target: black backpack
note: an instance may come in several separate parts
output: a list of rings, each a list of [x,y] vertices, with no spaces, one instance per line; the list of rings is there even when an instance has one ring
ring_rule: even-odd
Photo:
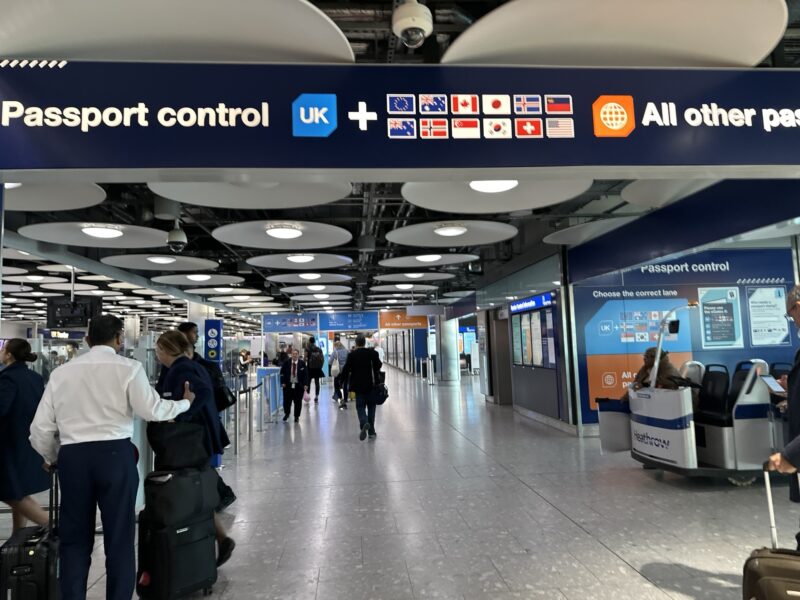
[[[313,369],[322,369],[324,362],[324,355],[321,349],[317,346],[313,346],[309,352],[309,367]]]

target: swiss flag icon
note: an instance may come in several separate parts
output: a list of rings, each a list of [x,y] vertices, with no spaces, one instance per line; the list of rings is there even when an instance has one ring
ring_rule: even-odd
[[[451,97],[451,114],[479,114],[479,99],[477,94],[453,94]]]
[[[541,118],[517,118],[515,121],[515,138],[543,138],[543,127]]]

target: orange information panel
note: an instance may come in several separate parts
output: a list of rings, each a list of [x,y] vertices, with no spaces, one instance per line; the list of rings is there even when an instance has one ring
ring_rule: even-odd
[[[595,398],[605,398],[620,399],[626,392],[628,384],[632,383],[643,362],[641,354],[631,355],[624,355],[596,355],[587,357],[589,392],[590,406],[593,410],[597,409]],[[692,359],[692,352],[670,352],[669,357],[671,362],[678,367],[686,361]]]
[[[428,320],[427,316],[408,316],[404,310],[398,310],[394,311],[379,312],[379,325],[381,329],[407,329],[428,328]]]

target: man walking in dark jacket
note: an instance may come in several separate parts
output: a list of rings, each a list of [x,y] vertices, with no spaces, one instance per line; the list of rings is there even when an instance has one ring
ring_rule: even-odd
[[[356,405],[361,429],[359,439],[363,441],[369,435],[370,439],[374,439],[377,435],[374,427],[376,407],[373,391],[380,382],[380,371],[382,364],[376,351],[371,348],[366,348],[366,339],[362,334],[356,337],[356,348],[349,356],[341,373],[342,381],[347,382],[347,389],[356,393]]]
[[[304,392],[308,391],[309,381],[309,374],[305,362],[299,358],[299,351],[293,349],[291,359],[286,361],[281,368],[281,383],[283,391],[284,416],[283,420],[284,422],[288,420],[292,410],[292,404],[294,404],[294,411],[295,423],[299,422],[299,418],[302,410],[303,398]]]

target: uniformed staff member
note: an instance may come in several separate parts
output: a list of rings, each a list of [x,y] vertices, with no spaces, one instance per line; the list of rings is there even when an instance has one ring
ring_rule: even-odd
[[[96,508],[99,504],[103,526],[107,573],[106,598],[110,600],[130,600],[135,588],[135,504],[139,480],[136,464],[136,450],[131,441],[134,429],[134,414],[148,421],[167,421],[188,410],[194,397],[186,383],[183,401],[162,400],[150,385],[141,363],[118,355],[123,340],[123,322],[113,315],[93,317],[89,326],[87,341],[91,349],[53,372],[31,426],[30,441],[35,450],[50,464],[58,463],[62,493],[60,530],[60,584],[62,600],[84,600],[94,541]]]

